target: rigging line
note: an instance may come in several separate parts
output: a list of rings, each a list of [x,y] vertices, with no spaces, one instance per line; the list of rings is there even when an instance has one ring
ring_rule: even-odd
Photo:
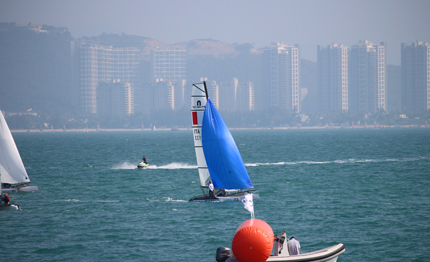
[[[204,93],[206,92],[194,84],[192,85],[195,87]]]

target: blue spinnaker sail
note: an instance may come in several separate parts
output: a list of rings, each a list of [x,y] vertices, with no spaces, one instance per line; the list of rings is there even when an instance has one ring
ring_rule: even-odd
[[[204,114],[202,126],[202,139],[203,149],[208,169],[215,188],[230,189],[237,189],[252,188],[253,186],[248,174],[241,156],[234,140],[228,128],[216,109],[212,102],[208,98]]]

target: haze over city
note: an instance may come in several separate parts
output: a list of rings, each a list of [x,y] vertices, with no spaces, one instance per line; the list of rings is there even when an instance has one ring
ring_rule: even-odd
[[[60,27],[67,27],[74,38],[99,35],[103,33],[129,34],[149,37],[170,44],[204,38],[210,38],[230,43],[251,43],[258,48],[280,41],[291,45],[300,44],[302,58],[316,62],[317,45],[325,45],[336,43],[351,46],[361,40],[367,39],[375,43],[385,42],[387,46],[387,64],[400,65],[400,44],[421,41],[429,41],[430,35],[428,28],[430,24],[430,1],[403,1],[399,0],[381,1],[366,0],[362,1],[232,1],[198,1],[192,0],[176,1],[172,0],[162,1],[137,1],[71,0],[57,1],[49,0],[31,1],[27,0],[19,1],[0,0],[0,22],[33,22]]]

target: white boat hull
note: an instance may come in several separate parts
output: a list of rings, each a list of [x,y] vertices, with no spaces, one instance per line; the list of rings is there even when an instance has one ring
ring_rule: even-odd
[[[342,254],[345,250],[345,246],[341,243],[338,244],[324,249],[323,249],[308,253],[305,253],[297,255],[285,256],[271,256],[265,261],[270,262],[337,262],[338,256]],[[229,258],[224,262],[240,262],[234,258]]]
[[[38,190],[38,186],[37,186],[20,185],[16,186],[8,188],[2,188],[1,192],[2,191],[4,193],[17,193],[18,191],[23,192],[33,192]]]
[[[3,188],[1,189],[2,193],[9,193],[7,194],[13,193],[17,193],[18,190],[15,188]]]
[[[20,187],[19,186],[18,191],[27,192],[31,192],[36,191],[38,190],[38,186],[23,186],[25,187]]]
[[[246,194],[235,195],[219,196],[212,198],[206,196],[196,197],[189,200],[192,202],[216,202],[235,201],[242,201],[245,197],[247,194],[251,194],[249,193],[244,193]],[[252,193],[254,201],[255,199],[259,199],[259,195],[257,194]]]

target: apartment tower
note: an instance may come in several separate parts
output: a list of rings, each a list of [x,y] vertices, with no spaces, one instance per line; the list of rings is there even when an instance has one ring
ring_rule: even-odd
[[[156,82],[171,82],[174,92],[174,104],[173,109],[179,109],[183,107],[186,99],[186,70],[187,54],[186,49],[182,48],[168,48],[157,47],[151,51],[151,81]]]
[[[318,108],[320,112],[348,112],[348,48],[342,45],[333,44],[325,47],[318,45],[317,50],[317,69],[318,95],[319,101]]]
[[[134,47],[116,47],[103,45],[82,39],[73,42],[72,49],[72,54],[74,61],[74,66],[73,66],[77,87],[80,91],[80,105],[83,112],[97,114],[97,94],[98,86],[102,83],[111,83],[114,81],[125,83],[130,83],[132,88],[140,83],[139,70],[140,62],[139,58],[140,50]],[[103,85],[107,87],[110,85]]]
[[[406,112],[422,112],[430,109],[430,46],[426,41],[425,43],[418,41],[409,45],[402,43],[401,46],[401,92],[402,94],[401,99],[402,109]]]
[[[300,78],[299,67],[299,50],[298,46],[293,47],[279,42],[277,43],[273,43],[270,47],[263,49],[263,89],[258,90],[258,109],[262,109],[268,107],[275,107],[287,110],[291,112],[300,112],[300,87],[299,82]]]
[[[360,41],[359,44],[352,46],[349,52],[348,59],[348,65],[349,82],[348,87],[349,103],[348,110],[354,112],[374,113],[379,110],[386,110],[386,88],[385,45],[382,41],[380,44],[374,44],[367,41]]]

